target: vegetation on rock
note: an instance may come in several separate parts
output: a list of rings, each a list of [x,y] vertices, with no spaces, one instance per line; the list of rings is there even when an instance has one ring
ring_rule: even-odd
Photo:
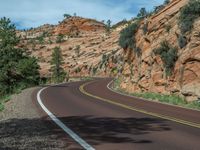
[[[111,20],[110,19],[105,23],[107,23],[106,26],[106,30],[109,35],[111,28]]]
[[[162,43],[161,41],[160,47],[156,49],[153,50],[155,54],[160,56],[164,66],[166,75],[169,76],[171,75],[174,68],[176,62],[178,58],[177,53],[177,48],[171,46],[167,41],[163,41]]]
[[[180,29],[183,34],[187,32],[192,30],[194,22],[199,16],[200,18],[200,1],[198,0],[190,0],[188,4],[183,7],[180,13],[179,22]]]
[[[187,44],[187,38],[181,34],[180,36],[179,34],[178,41],[179,46],[181,49],[184,48]]]
[[[138,30],[139,26],[139,22],[137,21],[129,25],[124,29],[120,32],[119,45],[124,49],[131,49],[135,48],[135,35]]]
[[[137,16],[139,18],[144,18],[148,16],[148,13],[145,8],[141,8]]]
[[[65,19],[68,19],[72,17],[70,14],[65,14],[63,15]]]
[[[60,34],[57,36],[56,43],[60,43],[64,42],[64,35],[62,34]]]

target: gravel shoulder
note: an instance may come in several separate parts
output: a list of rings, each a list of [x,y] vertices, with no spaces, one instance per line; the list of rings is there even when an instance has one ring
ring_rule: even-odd
[[[65,135],[62,130],[57,127],[47,116],[41,116],[41,113],[36,109],[36,105],[33,101],[33,94],[40,88],[30,88],[21,92],[20,94],[12,96],[12,99],[5,104],[5,108],[0,114],[0,150],[25,150],[30,149],[28,150],[49,149],[57,150],[64,149],[69,149],[71,150],[80,149],[75,142]]]

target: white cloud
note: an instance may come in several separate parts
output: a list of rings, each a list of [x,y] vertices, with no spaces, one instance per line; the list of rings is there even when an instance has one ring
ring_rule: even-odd
[[[11,18],[11,20],[17,23],[22,27],[28,28],[31,27],[35,27],[41,25],[45,23],[56,24],[58,21],[63,19],[63,14],[66,13],[72,14],[75,12],[80,16],[97,19],[100,20],[104,20],[111,19],[113,23],[115,23],[125,18],[129,19],[133,17],[138,12],[138,8],[146,6],[146,7],[151,8],[152,6],[160,4],[164,0],[139,0],[141,1],[135,0],[9,0],[3,1],[5,0],[0,0],[0,17],[5,16]]]

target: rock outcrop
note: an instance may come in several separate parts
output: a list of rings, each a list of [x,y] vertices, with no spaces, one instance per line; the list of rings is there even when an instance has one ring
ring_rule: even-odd
[[[185,48],[180,48],[178,42],[178,38],[181,33],[178,24],[179,11],[189,0],[174,0],[165,8],[157,14],[145,20],[141,25],[136,35],[136,44],[142,51],[142,56],[138,57],[132,54],[132,60],[131,65],[125,65],[125,68],[123,72],[123,76],[124,80],[122,80],[121,86],[125,89],[130,92],[152,92],[168,94],[178,94],[185,97],[189,101],[197,100],[200,95],[200,30],[200,19],[196,20],[194,27],[191,33],[185,36],[188,42]],[[178,60],[177,60],[172,74],[170,77],[166,77],[164,71],[164,67],[162,61],[160,57],[154,54],[153,50],[159,47],[160,43],[165,40],[167,41],[172,45],[178,48]],[[148,33],[144,34],[142,30],[145,23],[149,24],[148,25]],[[133,74],[127,73],[132,69]],[[128,80],[133,81],[131,82],[126,82]]]
[[[193,31],[184,37],[187,41],[187,45],[181,49],[179,46],[178,39],[181,33],[178,24],[178,20],[180,9],[190,0],[172,0],[169,5],[165,6],[161,11],[142,21],[135,37],[137,47],[141,49],[142,54],[140,58],[132,52],[130,54],[128,50],[122,50],[118,45],[120,31],[130,23],[135,22],[132,20],[127,23],[122,22],[122,24],[111,30],[111,33],[106,33],[105,25],[101,22],[95,20],[78,17],[71,17],[62,21],[57,25],[45,25],[38,28],[19,32],[18,33],[22,38],[20,47],[26,47],[31,55],[35,56],[39,59],[39,63],[41,67],[41,76],[49,76],[51,75],[49,71],[52,51],[54,47],[58,46],[61,48],[64,60],[63,68],[72,76],[88,76],[95,75],[104,76],[117,75],[123,78],[121,83],[121,87],[130,92],[152,92],[168,94],[177,94],[185,97],[189,101],[197,100],[200,96],[200,19],[195,20]],[[159,47],[160,43],[165,40],[167,41],[172,45],[178,48],[178,60],[177,60],[171,76],[166,77],[162,59],[157,55],[155,55],[153,50]],[[147,33],[143,30],[146,25]],[[62,37],[61,41],[57,40]]]
[[[68,72],[70,76],[92,76],[90,75],[107,76],[112,75],[117,63],[115,60],[119,56],[122,51],[118,44],[119,35],[119,31],[113,31],[110,33],[106,33],[105,26],[102,22],[99,22],[95,20],[78,17],[71,17],[64,20],[57,25],[44,25],[38,28],[32,29],[25,31],[18,31],[18,35],[21,35],[21,42],[19,46],[28,49],[30,54],[38,58],[41,69],[40,71],[41,75],[47,77],[51,75],[49,71],[51,64],[50,66],[51,55],[54,47],[59,46],[62,51],[64,62],[63,68]],[[103,55],[105,54],[106,60],[102,60]],[[61,37],[60,41],[57,40]]]

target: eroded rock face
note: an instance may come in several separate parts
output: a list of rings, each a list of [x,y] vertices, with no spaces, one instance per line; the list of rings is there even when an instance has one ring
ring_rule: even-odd
[[[68,19],[63,20],[58,26],[57,25],[53,32],[55,33],[53,34],[63,34],[68,35],[72,33],[76,33],[78,34],[80,32],[87,32],[87,31],[91,32],[100,31],[104,32],[105,30],[105,25],[103,23],[95,21],[96,20],[82,18],[80,17],[71,17]]]
[[[49,71],[51,64],[50,66],[51,55],[54,47],[59,46],[62,52],[64,61],[63,68],[68,72],[70,76],[90,76],[94,74],[104,76],[114,75],[116,73],[111,71],[117,66],[117,58],[121,56],[122,49],[118,45],[119,31],[113,31],[109,34],[106,33],[104,24],[95,20],[78,17],[71,17],[64,20],[57,25],[44,25],[40,27],[26,31],[18,31],[17,34],[22,36],[21,41],[19,46],[28,49],[31,55],[37,57],[39,61],[40,69],[41,76],[49,76],[51,75]],[[106,54],[106,61],[102,66],[102,56]],[[56,42],[61,34],[63,40],[60,42]]]
[[[186,36],[188,43],[184,48],[180,49],[178,42],[178,36],[180,35],[180,31],[178,26],[177,19],[179,15],[179,11],[181,7],[185,5],[189,1],[185,0],[174,0],[170,5],[154,16],[145,20],[150,22],[148,28],[148,33],[146,34],[142,33],[142,29],[143,23],[140,28],[136,35],[136,45],[142,49],[142,54],[141,58],[135,56],[131,63],[134,65],[133,68],[134,75],[132,75],[125,69],[123,73],[125,75],[123,76],[124,80],[122,81],[131,80],[129,76],[134,76],[134,81],[137,81],[131,84],[127,84],[126,87],[124,86],[125,82],[122,83],[121,86],[126,88],[130,92],[152,92],[168,94],[173,93],[178,94],[185,97],[189,101],[197,100],[200,95],[200,19],[196,20],[193,31]],[[156,47],[157,49],[163,40],[167,40],[171,45],[178,48],[178,59],[176,63],[172,74],[170,77],[166,77],[165,72],[162,61],[159,56],[156,56],[153,51]],[[168,32],[165,28],[170,24],[170,29]]]
[[[136,35],[136,46],[142,50],[142,55],[140,58],[132,52],[130,54],[128,50],[122,50],[118,45],[118,41],[120,32],[127,24],[118,27],[109,34],[106,33],[104,24],[95,20],[76,17],[72,17],[61,22],[57,25],[45,25],[38,28],[23,32],[17,32],[23,37],[20,46],[29,49],[30,54],[38,58],[41,69],[40,71],[42,76],[49,76],[51,75],[49,71],[52,51],[55,46],[60,46],[61,48],[64,60],[64,69],[68,72],[70,76],[84,76],[93,75],[97,67],[96,75],[105,76],[116,75],[115,68],[123,68],[120,77],[124,77],[121,84],[122,88],[130,92],[153,92],[167,94],[174,93],[186,97],[188,101],[196,100],[200,95],[200,19],[195,22],[193,31],[186,36],[188,43],[184,48],[178,50],[178,59],[175,65],[172,75],[168,77],[164,74],[165,70],[161,58],[154,54],[153,50],[158,47],[163,40],[166,40],[175,47],[179,47],[178,40],[180,33],[177,21],[180,8],[186,4],[189,0],[173,0],[170,4],[160,12],[144,21],[141,25],[139,30]],[[148,25],[148,32],[144,34],[142,28],[146,22]],[[56,42],[59,34],[62,34],[64,40],[60,43]],[[44,41],[40,43],[37,38],[44,34],[44,33],[48,35],[44,37]],[[102,59],[103,55],[106,55],[105,61]],[[77,46],[80,47],[79,52],[77,52]],[[170,26],[169,30],[166,29]]]

